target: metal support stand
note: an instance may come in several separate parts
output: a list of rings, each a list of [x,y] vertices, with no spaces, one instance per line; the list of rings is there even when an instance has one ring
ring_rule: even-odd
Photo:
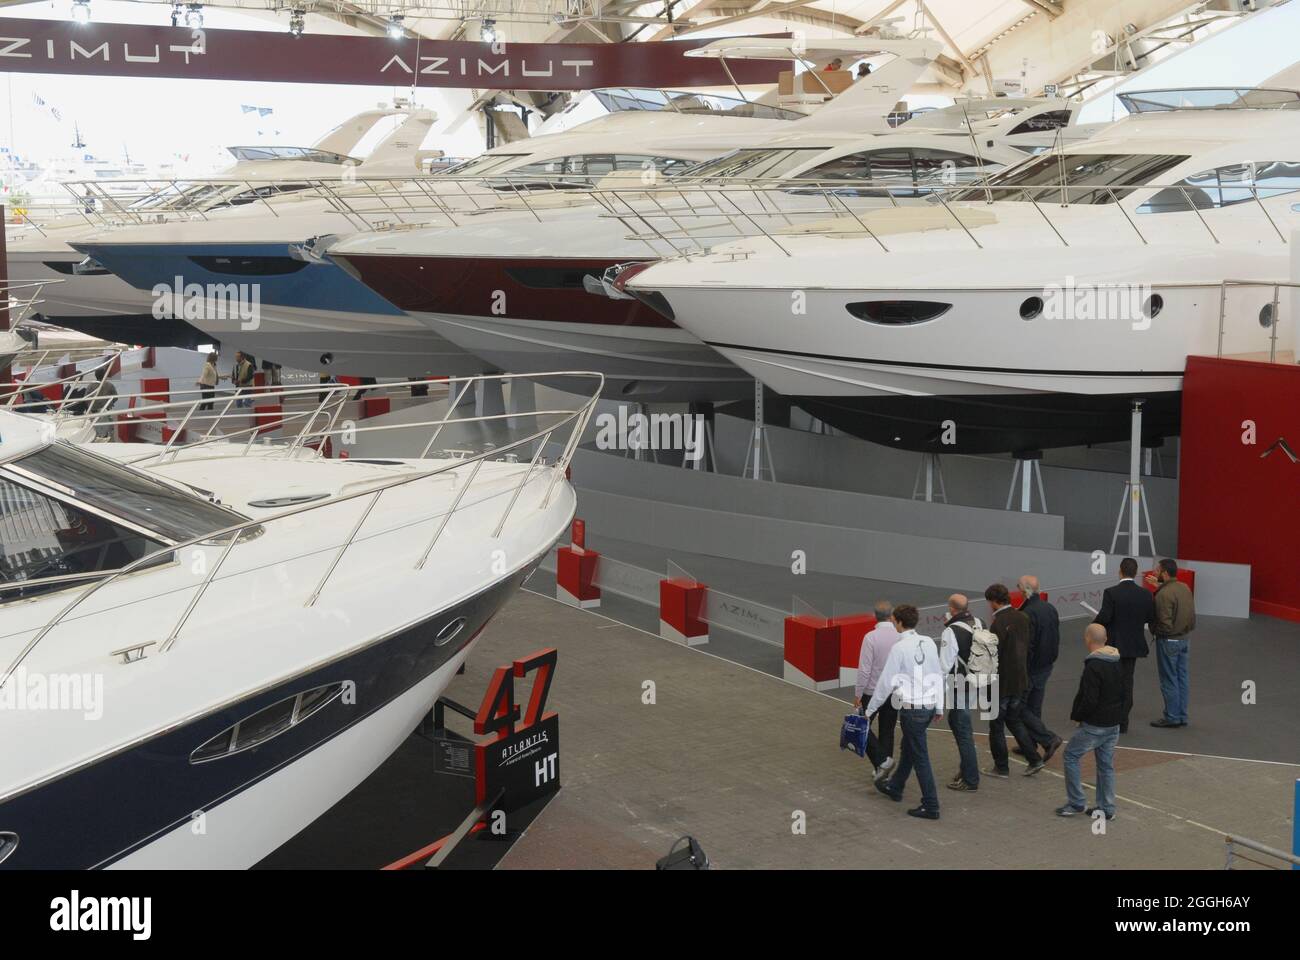
[[[921,497],[926,502],[933,502],[935,479],[938,483],[938,496],[944,503],[948,503],[941,462],[940,455],[936,453],[923,453],[917,469],[912,496],[913,501]]]
[[[514,378],[509,381],[509,390],[508,411],[512,416],[508,422],[511,428],[533,426],[536,421],[535,417],[530,416],[530,411],[535,411],[539,409],[536,398],[536,386],[533,380],[525,378]]]
[[[683,467],[701,471],[717,472],[717,468],[714,441],[714,405],[710,402],[691,402],[688,408],[688,420],[684,438],[690,444],[683,455]],[[692,453],[696,454],[695,459],[690,458]]]
[[[754,383],[754,416],[755,420],[751,448],[747,457],[744,475],[755,480],[761,480],[765,462],[769,477],[773,481],[777,480],[770,451],[765,441],[764,421],[763,386],[757,379]]]
[[[500,379],[483,379],[475,382],[475,417],[481,417],[494,416],[506,413],[502,383]]]
[[[1018,486],[1020,493],[1020,504],[1018,508],[1020,512],[1033,512],[1032,495],[1035,477],[1039,497],[1041,512],[1047,513],[1047,506],[1041,472],[1042,450],[1019,451],[1015,455],[1016,462],[1011,480],[1005,509],[1010,510]]]
[[[1126,532],[1128,536],[1128,555],[1137,558],[1141,556],[1140,543],[1142,536],[1148,537],[1152,557],[1157,556],[1157,551],[1141,474],[1142,447],[1141,443],[1142,407],[1144,400],[1135,400],[1132,405],[1130,448],[1130,471],[1118,513],[1110,550],[1111,555],[1116,553],[1121,533]],[[1129,517],[1127,530],[1122,530],[1126,511]],[[1141,524],[1145,519],[1145,531]]]
[[[624,453],[625,458],[630,458],[636,461],[646,460],[645,451],[649,450],[651,459],[658,463],[658,455],[652,444],[652,432],[650,418],[645,404],[641,402],[631,403],[634,413],[627,418],[629,425],[625,438],[626,446]],[[634,430],[630,425],[634,421],[634,416],[639,428]]]

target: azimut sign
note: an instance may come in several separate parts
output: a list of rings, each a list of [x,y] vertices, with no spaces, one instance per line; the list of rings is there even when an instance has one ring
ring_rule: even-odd
[[[729,85],[730,81],[716,59],[683,57],[684,52],[707,41],[675,41],[656,43],[557,44],[497,43],[319,35],[290,36],[287,32],[217,30],[0,18],[0,72],[243,80],[491,89],[579,90],[615,86],[657,87]],[[740,83],[774,83],[781,62],[748,60],[730,64]]]

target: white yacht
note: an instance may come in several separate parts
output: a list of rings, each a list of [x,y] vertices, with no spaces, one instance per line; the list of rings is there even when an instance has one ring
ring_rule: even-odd
[[[762,234],[623,274],[625,287],[757,378],[834,426],[881,443],[929,452],[1012,451],[1127,438],[1131,400],[1145,400],[1144,432],[1149,439],[1178,432],[1182,374],[1188,354],[1278,356],[1293,350],[1294,325],[1274,322],[1272,284],[1293,277],[1291,237],[1300,220],[1300,93],[1286,89],[1133,92],[1125,96],[1130,115],[1093,139],[1027,160],[976,187],[947,193],[920,207],[892,208]],[[1284,288],[1278,308],[1292,307]]]
[[[398,103],[357,113],[309,147],[260,145],[228,147],[233,163],[213,178],[193,181],[131,180],[118,183],[118,192],[107,192],[101,184],[92,185],[77,210],[46,220],[35,214],[25,223],[7,229],[6,249],[8,276],[14,281],[61,280],[48,288],[38,313],[45,320],[111,342],[193,347],[212,338],[184,322],[158,324],[155,318],[156,295],[133,287],[68,245],[95,235],[114,225],[155,223],[208,216],[218,210],[245,207],[274,196],[295,192],[321,181],[336,181],[360,175],[386,175],[417,170],[422,153],[417,149],[437,117],[433,112]],[[402,120],[363,160],[350,155],[369,132],[389,117]]]
[[[535,432],[480,456],[454,460],[326,460],[301,442],[271,446],[221,441],[169,448],[131,443],[76,445],[55,439],[55,424],[0,411],[0,744],[0,867],[248,868],[330,808],[382,763],[413,730],[469,655],[483,627],[533,571],[571,522],[576,501],[564,471],[591,403],[540,422]],[[553,432],[566,454],[551,464],[526,452]]]
[[[594,181],[611,174],[665,174],[744,146],[761,146],[786,133],[804,130],[858,134],[888,129],[883,117],[937,56],[939,45],[928,41],[863,41],[857,43],[895,57],[874,75],[808,114],[733,98],[673,91],[615,91],[608,104],[622,109],[564,131],[501,146],[440,175],[279,197],[264,205],[221,212],[203,220],[118,229],[78,243],[77,248],[141,291],[174,284],[177,277],[201,290],[255,282],[259,297],[257,322],[219,301],[194,300],[193,324],[224,344],[289,367],[357,375],[410,377],[478,372],[486,365],[467,354],[464,368],[436,351],[449,342],[318,254],[338,235],[380,228],[400,230],[415,224],[444,228],[486,209],[522,212],[570,202],[560,194],[589,189]]]
[[[638,176],[601,180],[599,196],[580,194],[524,210],[485,210],[462,218],[457,226],[365,233],[339,239],[327,252],[378,294],[497,369],[513,371],[582,368],[604,372],[609,395],[642,401],[724,401],[752,394],[752,378],[662,314],[602,283],[604,273],[619,264],[648,261],[777,224],[811,222],[837,210],[861,210],[917,201],[935,187],[972,182],[1018,162],[1045,129],[1057,123],[1055,136],[1075,138],[1077,103],[1053,99],[1004,101],[962,101],[891,130],[884,119],[894,105],[879,104],[878,131],[867,135],[811,118],[762,146],[743,148],[643,187]]]

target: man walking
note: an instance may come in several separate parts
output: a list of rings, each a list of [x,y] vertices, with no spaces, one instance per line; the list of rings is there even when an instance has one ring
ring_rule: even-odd
[[[1084,633],[1084,642],[1088,652],[1070,717],[1080,725],[1063,751],[1067,798],[1066,804],[1056,810],[1058,816],[1067,817],[1086,812],[1090,817],[1100,808],[1108,821],[1115,817],[1115,792],[1113,756],[1119,733],[1121,719],[1127,716],[1130,706],[1119,650],[1107,644],[1106,628],[1094,623],[1087,626]],[[1080,760],[1089,751],[1093,752],[1096,765],[1096,808],[1087,808],[1080,773]]]
[[[935,641],[916,632],[920,614],[913,605],[900,605],[894,609],[892,619],[900,637],[891,650],[867,709],[868,714],[874,713],[886,700],[893,699],[897,706],[903,741],[899,760],[888,781],[878,780],[875,788],[896,802],[901,801],[906,783],[914,767],[922,794],[922,805],[908,810],[910,816],[931,820],[940,819],[939,802],[928,751],[927,731],[942,702],[946,675],[952,664],[955,650],[942,651]]]
[[[947,721],[957,746],[960,760],[959,772],[947,785],[950,790],[972,792],[978,789],[980,777],[977,752],[973,738],[971,707],[976,703],[975,683],[968,679],[973,634],[983,626],[969,611],[967,596],[955,593],[948,600],[948,615],[941,638],[945,650],[955,650],[954,664],[950,673],[951,697],[948,706]]]
[[[1189,635],[1195,626],[1194,600],[1189,587],[1177,578],[1178,567],[1174,559],[1163,559],[1159,563],[1155,580],[1159,585],[1153,599],[1155,613],[1152,630],[1156,646],[1158,672],[1164,705],[1163,717],[1150,722],[1152,726],[1162,728],[1185,727],[1188,722],[1189,690],[1188,660],[1189,654]]]
[[[999,701],[997,715],[990,721],[989,734],[994,766],[988,773],[1001,778],[1007,778],[1010,772],[1005,730],[1010,729],[1028,766],[1023,775],[1030,776],[1038,774],[1063,741],[1043,725],[1041,719],[1025,709],[1024,699],[1029,689],[1027,664],[1031,628],[1029,618],[1011,605],[1010,593],[1005,585],[998,583],[986,588],[985,597],[993,612],[990,629],[998,639],[999,681]],[[1038,744],[1044,746],[1044,755],[1039,755]]]
[[[869,699],[877,686],[890,652],[900,637],[892,620],[893,606],[889,601],[878,600],[873,609],[878,624],[863,639],[855,685],[855,707],[862,705],[864,696]],[[874,780],[880,781],[893,766],[894,737],[897,713],[892,703],[887,700],[875,711],[876,731],[874,736],[868,735],[867,755],[875,770]],[[872,712],[866,711],[869,718]]]
[[[1138,570],[1137,559],[1125,557],[1120,564],[1120,582],[1104,591],[1101,609],[1093,621],[1106,628],[1110,644],[1119,650],[1126,687],[1126,700],[1131,709],[1136,659],[1148,656],[1148,646],[1144,628],[1154,623],[1155,609],[1151,593],[1135,581]],[[1127,712],[1119,725],[1121,734],[1127,731],[1129,718]]]
[[[1033,575],[1024,575],[1018,579],[1018,588],[1025,598],[1020,610],[1030,619],[1031,632],[1027,662],[1029,689],[1025,699],[1027,709],[1039,718],[1043,717],[1043,705],[1046,686],[1059,653],[1060,635],[1059,614],[1055,607],[1041,598],[1038,578]]]

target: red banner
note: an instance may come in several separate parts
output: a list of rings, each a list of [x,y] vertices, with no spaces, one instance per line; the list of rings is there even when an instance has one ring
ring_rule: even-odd
[[[684,57],[684,51],[705,44],[707,40],[589,44],[497,43],[305,34],[297,38],[285,32],[206,29],[0,18],[0,72],[237,80],[488,89],[579,90],[603,87],[685,87],[730,85],[730,81],[717,59]],[[777,72],[787,65],[779,61],[742,60],[729,63],[738,83],[776,83]]]

